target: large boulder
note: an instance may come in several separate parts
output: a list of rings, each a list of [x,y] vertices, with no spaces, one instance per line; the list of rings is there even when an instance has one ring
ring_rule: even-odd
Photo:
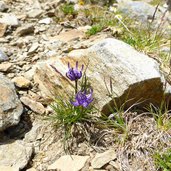
[[[114,105],[114,101],[119,105],[121,105],[127,101],[127,105],[129,106],[137,102],[145,102],[140,105],[152,103],[158,105],[163,99],[163,93],[167,91],[167,95],[170,96],[170,85],[165,90],[165,81],[164,76],[160,73],[159,68],[159,64],[153,59],[144,54],[137,51],[132,47],[125,43],[121,41],[116,39],[109,38],[100,42],[85,50],[81,50],[74,51],[68,54],[68,57],[54,58],[41,63],[38,63],[34,79],[39,85],[40,89],[45,96],[52,96],[52,92],[55,92],[64,94],[71,92],[73,82],[69,81],[65,76],[67,69],[67,64],[69,61],[73,67],[76,60],[80,63],[88,64],[87,75],[89,79],[94,90],[94,96],[96,100],[96,104],[99,109],[106,113],[109,113],[109,104],[112,108]],[[52,64],[58,69],[58,74],[49,66]],[[110,92],[109,94],[108,89]]]
[[[18,124],[20,120],[20,117],[23,111],[23,107],[17,96],[14,85],[9,79],[2,74],[0,74],[0,131],[2,131],[7,128],[14,125]]]

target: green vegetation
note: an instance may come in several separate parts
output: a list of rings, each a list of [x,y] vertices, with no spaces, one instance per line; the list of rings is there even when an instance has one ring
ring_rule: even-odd
[[[102,25],[96,24],[98,25],[93,25],[91,29],[90,29],[85,33],[89,36],[94,35],[99,32],[102,31],[103,27]]]
[[[163,101],[159,107],[157,107],[152,104],[151,104],[147,110],[149,111],[149,114],[152,114],[156,122],[157,128],[162,130],[166,131],[170,129],[171,129],[171,122],[170,111],[168,110],[168,106],[166,105],[164,101]]]
[[[52,111],[53,109],[53,114],[47,118],[52,121],[53,125],[58,128],[61,128],[64,133],[63,139],[64,141],[64,149],[68,151],[69,147],[67,144],[69,139],[74,137],[73,134],[75,129],[79,130],[80,125],[84,127],[85,122],[86,123],[93,123],[95,118],[93,114],[95,110],[93,106],[93,90],[90,86],[90,84],[88,80],[87,79],[85,72],[83,72],[84,66],[82,63],[81,68],[82,69],[78,69],[78,61],[77,61],[74,69],[68,62],[68,71],[66,71],[66,77],[76,85],[73,86],[74,90],[74,96],[68,94],[71,92],[66,92],[66,93],[68,97],[60,96],[57,97],[51,105]],[[52,65],[51,66],[58,74],[58,70]],[[87,65],[86,67],[85,71],[87,69]],[[84,132],[83,135],[85,135]]]
[[[74,5],[70,4],[66,4],[68,3],[64,4],[61,6],[61,8],[62,12],[66,15],[76,15],[77,13],[74,9]]]
[[[152,0],[150,3],[153,5],[163,4],[165,2],[162,0]]]
[[[148,34],[147,30],[143,30],[131,29],[132,34],[128,33],[121,36],[121,39],[132,46],[136,48],[137,50],[142,51],[149,54],[155,52],[159,51],[158,50],[158,49],[162,43],[163,42],[163,38],[159,35],[151,35],[150,33]]]
[[[167,150],[166,152],[162,153],[156,153],[154,156],[154,158],[157,171],[158,170],[166,171],[170,171],[171,169],[171,149]]]
[[[118,140],[121,144],[126,143],[124,142],[128,139],[129,133],[129,127],[125,115],[131,108],[131,107],[127,110],[125,112],[126,103],[128,102],[127,97],[123,103],[122,102],[118,102],[113,98],[118,96],[117,95],[114,91],[113,88],[113,81],[111,77],[110,78],[109,85],[108,87],[104,78],[104,81],[107,92],[107,96],[111,98],[111,102],[109,103],[107,107],[110,112],[110,115],[108,117],[104,114],[102,112],[102,116],[101,118],[105,125],[110,128],[113,128],[114,130],[115,135],[122,135]]]
[[[162,54],[160,50],[164,45],[168,43],[168,38],[163,36],[162,23],[161,23],[159,27],[155,29],[153,28],[152,27],[153,21],[149,21],[146,26],[141,24],[137,21],[131,19],[126,16],[125,16],[114,8],[113,7],[114,12],[110,12],[107,8],[97,7],[99,6],[94,6],[90,8],[83,11],[85,15],[86,16],[90,18],[92,22],[93,23],[92,28],[87,31],[87,36],[90,36],[95,34],[101,31],[106,29],[110,31],[114,37],[115,37],[124,41],[132,46],[136,49],[143,52],[149,54],[147,55],[152,55],[154,54],[162,57],[166,58],[165,54]],[[119,30],[119,34],[115,34],[115,30],[117,33],[117,30]]]
[[[80,106],[76,108],[70,102],[65,99],[61,97],[58,97],[51,106],[55,114],[50,117],[53,121],[55,126],[60,127],[66,128],[64,129],[69,132],[72,126],[73,125],[79,122],[88,121],[90,119],[90,115],[91,111],[92,108],[84,108]]]
[[[118,135],[119,135],[119,137],[117,140],[119,143],[124,144],[127,139],[128,139],[129,133],[129,128],[127,124],[126,120],[124,116],[125,113],[124,112],[120,113],[116,112],[113,108],[113,112],[108,118],[106,115],[102,115],[100,122],[102,124],[106,126],[107,128],[114,129],[113,132],[116,138]]]
[[[59,128],[63,130],[64,131],[63,140],[64,150],[67,151],[69,150],[68,140],[73,138],[73,134],[74,134],[73,130],[78,129],[80,128],[78,128],[81,124],[83,127],[84,123],[94,122],[93,120],[93,116],[94,108],[91,106],[87,108],[84,108],[81,106],[76,107],[72,105],[70,101],[62,97],[58,97],[53,103],[51,106],[52,110],[53,108],[53,113],[52,115],[48,117],[48,120],[52,121],[53,125],[58,129]]]

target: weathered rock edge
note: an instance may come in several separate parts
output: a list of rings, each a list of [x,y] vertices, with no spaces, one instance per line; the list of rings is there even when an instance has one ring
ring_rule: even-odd
[[[2,131],[11,126],[17,125],[19,123],[21,114],[23,113],[23,107],[16,93],[15,87],[13,83],[6,77],[2,74],[0,74],[0,131]]]

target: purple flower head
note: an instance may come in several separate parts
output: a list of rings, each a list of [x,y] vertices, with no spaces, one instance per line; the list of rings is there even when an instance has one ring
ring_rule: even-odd
[[[93,92],[93,90],[91,89],[89,94],[88,95],[86,91],[81,92],[83,91],[79,91],[76,95],[75,100],[75,102],[71,102],[71,104],[73,104],[75,106],[83,106],[84,108],[88,107],[88,106],[93,100],[93,96],[92,98]]]
[[[70,65],[70,63],[68,63],[68,69],[69,69],[67,73],[66,74],[67,77],[72,81],[74,81],[80,79],[82,77],[82,73],[84,66],[83,64],[82,67],[80,71],[78,69],[78,60],[76,63],[76,67],[75,68],[71,68]]]

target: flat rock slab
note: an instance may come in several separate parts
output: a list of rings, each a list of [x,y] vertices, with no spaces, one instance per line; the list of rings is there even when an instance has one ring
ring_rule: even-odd
[[[96,155],[93,159],[91,163],[91,166],[96,169],[100,169],[101,168],[106,164],[107,164],[111,161],[115,159],[116,159],[117,155],[116,157],[116,154],[114,150],[109,150],[103,153],[97,153]]]
[[[32,24],[28,24],[17,28],[17,29],[15,33],[16,35],[21,36],[27,35],[33,33],[34,33],[34,26]]]
[[[31,169],[27,169],[26,171],[38,171],[34,168],[29,168]]]
[[[20,171],[18,170],[20,169],[16,168],[9,166],[0,166],[0,170],[3,171]]]
[[[6,144],[1,144],[0,147],[0,166],[9,166],[15,168],[22,169],[26,166],[30,159],[33,151],[33,148],[29,146],[22,141],[21,140],[17,140],[17,141],[6,142]]]
[[[12,80],[17,87],[22,88],[29,88],[31,84],[30,80],[27,79],[22,76],[17,76],[19,77],[14,77],[14,79]]]
[[[75,53],[71,52],[68,57],[56,58],[50,59],[44,62],[38,63],[36,71],[34,77],[35,82],[39,84],[39,87],[43,94],[47,95],[52,96],[52,92],[56,92],[64,94],[66,91],[69,92],[73,91],[72,87],[73,83],[65,77],[67,70],[67,63],[70,62],[71,66],[75,67],[75,62],[79,60],[80,68],[82,63],[86,65],[88,64],[87,72],[87,76],[94,90],[94,96],[96,100],[98,109],[105,113],[111,113],[109,106],[114,107],[114,100],[118,105],[121,105],[127,101],[127,107],[137,102],[143,102],[147,104],[152,103],[157,105],[160,104],[163,99],[164,87],[165,80],[159,69],[159,64],[153,59],[144,54],[137,51],[129,45],[121,41],[116,39],[108,38],[98,43],[87,49],[83,50],[79,53]],[[58,72],[57,74],[49,65],[53,65],[57,68]],[[170,97],[171,88],[169,85],[167,88],[167,92]],[[143,107],[144,103],[142,103]]]
[[[8,62],[9,63],[4,63],[4,62],[0,64],[0,72],[6,72],[10,71],[13,66],[13,64]]]
[[[21,102],[26,106],[28,107],[33,111],[39,114],[44,114],[45,113],[45,109],[43,105],[39,102],[37,102],[32,99],[28,97],[24,97],[24,96],[20,98]]]
[[[15,88],[13,83],[6,77],[2,74],[0,74],[0,131],[2,131],[11,126],[18,124],[20,120],[20,117],[23,111],[23,107],[17,96]]]
[[[12,14],[8,13],[3,13],[3,17],[1,18],[0,19],[0,23],[1,23],[5,24],[9,26],[15,26],[15,27],[19,26],[19,21],[17,17],[13,14],[11,13]]]
[[[66,32],[63,32],[58,35],[54,37],[49,38],[49,40],[59,40],[63,42],[68,42],[76,39],[83,38],[85,36],[84,32],[76,29],[72,30]]]
[[[48,167],[48,170],[55,169],[62,171],[68,171],[68,168],[71,171],[80,171],[84,166],[89,157],[90,156],[85,156],[69,155],[65,155],[67,156],[63,156],[58,159],[58,160]]]

